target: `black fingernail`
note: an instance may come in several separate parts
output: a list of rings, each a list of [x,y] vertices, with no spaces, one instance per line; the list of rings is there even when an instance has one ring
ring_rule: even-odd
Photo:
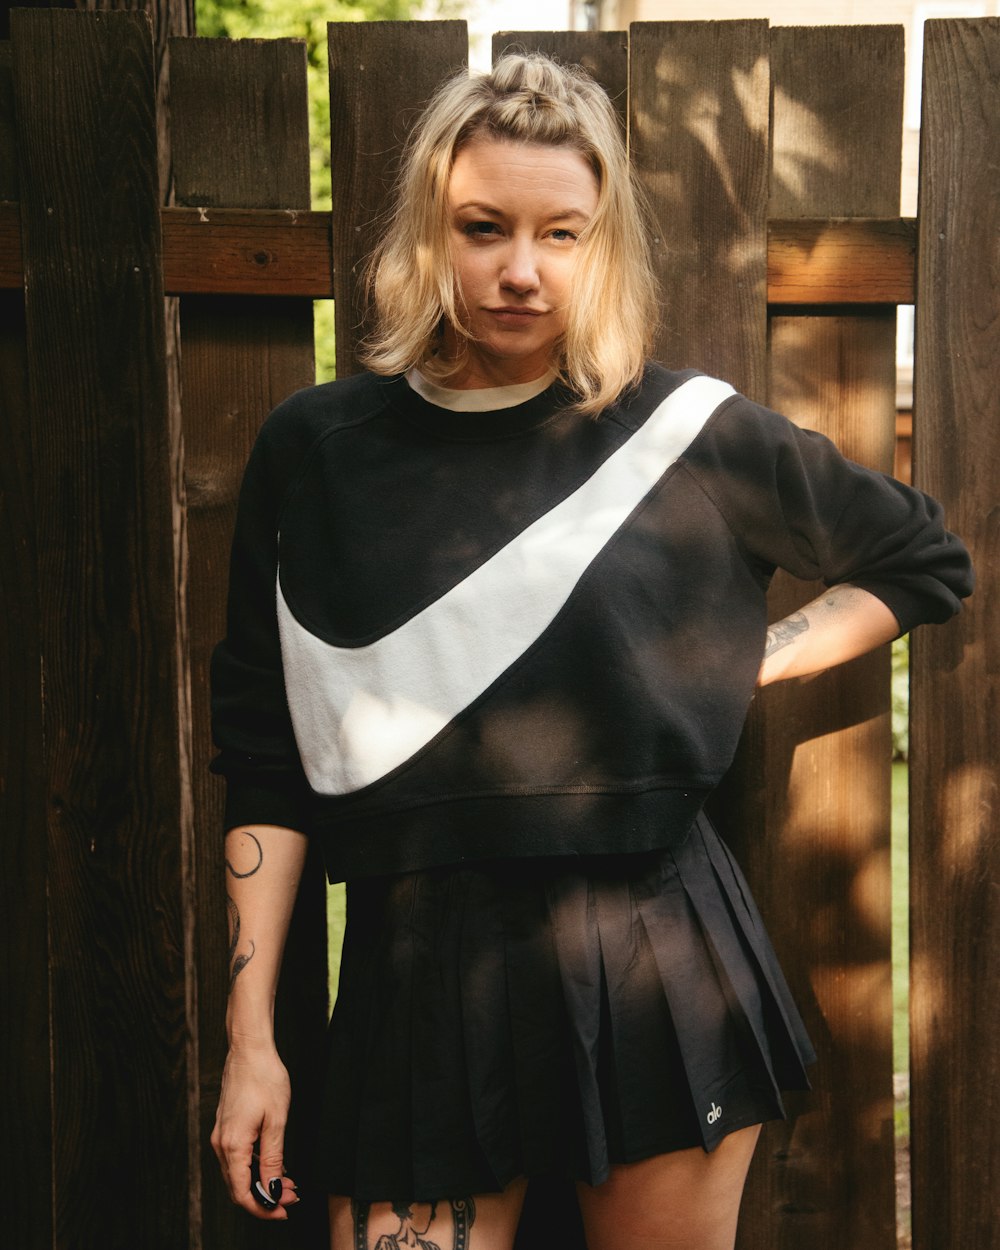
[[[274,1209],[279,1204],[271,1198],[261,1182],[259,1164],[259,1158],[253,1154],[250,1167],[251,1179],[251,1193],[255,1201],[264,1208],[270,1210]]]
[[[278,1204],[272,1199],[264,1188],[261,1182],[258,1180],[252,1184],[251,1191],[254,1198],[265,1209],[272,1210],[276,1208]]]
[[[268,1192],[273,1200],[276,1202],[281,1198],[283,1187],[281,1177],[274,1177],[269,1180],[267,1187]]]

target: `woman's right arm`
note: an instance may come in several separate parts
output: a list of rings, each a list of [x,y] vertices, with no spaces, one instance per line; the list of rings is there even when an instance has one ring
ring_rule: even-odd
[[[306,836],[291,829],[272,825],[243,825],[230,830],[226,837],[227,902],[229,914],[229,996],[226,1021],[229,1044],[212,1143],[234,1202],[263,1219],[287,1219],[285,1207],[297,1201],[292,1182],[283,1173],[284,1133],[290,1099],[289,1078],[274,1043],[274,1003],[283,950],[306,853]],[[258,1142],[261,1183],[266,1195],[270,1181],[273,1207],[264,1207],[251,1195],[251,1163]]]

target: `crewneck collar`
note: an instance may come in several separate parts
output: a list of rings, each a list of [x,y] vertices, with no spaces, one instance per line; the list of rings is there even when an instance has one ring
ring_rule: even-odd
[[[530,400],[547,389],[557,375],[554,369],[529,382],[486,388],[458,389],[443,387],[432,382],[414,366],[405,376],[409,386],[423,398],[434,405],[456,412],[478,412],[497,411],[517,406]]]
[[[461,390],[439,387],[414,370],[406,375],[399,375],[387,383],[387,398],[399,416],[431,435],[456,441],[479,442],[521,436],[563,415],[571,400],[564,389],[556,383],[554,372],[528,383],[502,387]]]

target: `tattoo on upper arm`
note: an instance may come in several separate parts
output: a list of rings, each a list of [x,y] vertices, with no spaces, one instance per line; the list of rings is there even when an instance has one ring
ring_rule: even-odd
[[[809,621],[801,611],[795,613],[769,627],[767,631],[764,654],[765,658],[788,645],[809,628]]]
[[[255,954],[255,944],[251,938],[249,945],[249,953],[236,954],[239,943],[241,927],[240,915],[239,910],[234,900],[227,894],[227,904],[229,915],[229,925],[230,929],[228,959],[230,969],[229,992],[233,989],[236,979]]]
[[[441,1250],[439,1243],[428,1236],[436,1221],[445,1218],[443,1207],[449,1211],[452,1236],[451,1250],[469,1250],[469,1236],[476,1214],[475,1201],[471,1197],[444,1201],[422,1202],[364,1203],[352,1202],[352,1213],[354,1224],[354,1250],[404,1250],[408,1247],[414,1247],[418,1250]],[[394,1231],[381,1233],[373,1244],[369,1245],[369,1227],[373,1206],[380,1222],[391,1216],[398,1226]],[[448,1228],[433,1227],[434,1237],[439,1237]]]
[[[256,846],[257,854],[257,862],[248,871],[238,872],[227,857],[226,864],[227,869],[232,876],[237,879],[245,879],[253,876],[260,868],[263,862],[263,852],[261,844],[255,835],[248,830],[242,830],[244,836],[250,838]]]

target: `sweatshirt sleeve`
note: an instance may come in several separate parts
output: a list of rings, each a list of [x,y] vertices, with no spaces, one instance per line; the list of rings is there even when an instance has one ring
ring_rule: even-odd
[[[281,504],[299,458],[287,404],[276,410],[265,424],[251,454],[241,488],[230,567],[226,636],[213,653],[211,668],[212,732],[219,753],[210,768],[227,782],[225,828],[245,823],[277,825],[304,830],[308,790],[294,736],[284,686],[276,610],[278,530]]]
[[[813,431],[799,429],[787,419],[738,397],[717,414],[703,454],[697,455],[706,485],[749,555],[769,571],[778,566],[803,579],[820,579],[827,585],[849,582],[874,594],[894,612],[902,634],[923,622],[944,622],[961,609],[961,599],[971,593],[974,581],[970,557],[962,541],[945,528],[941,504],[924,493],[845,458],[828,438]]]

